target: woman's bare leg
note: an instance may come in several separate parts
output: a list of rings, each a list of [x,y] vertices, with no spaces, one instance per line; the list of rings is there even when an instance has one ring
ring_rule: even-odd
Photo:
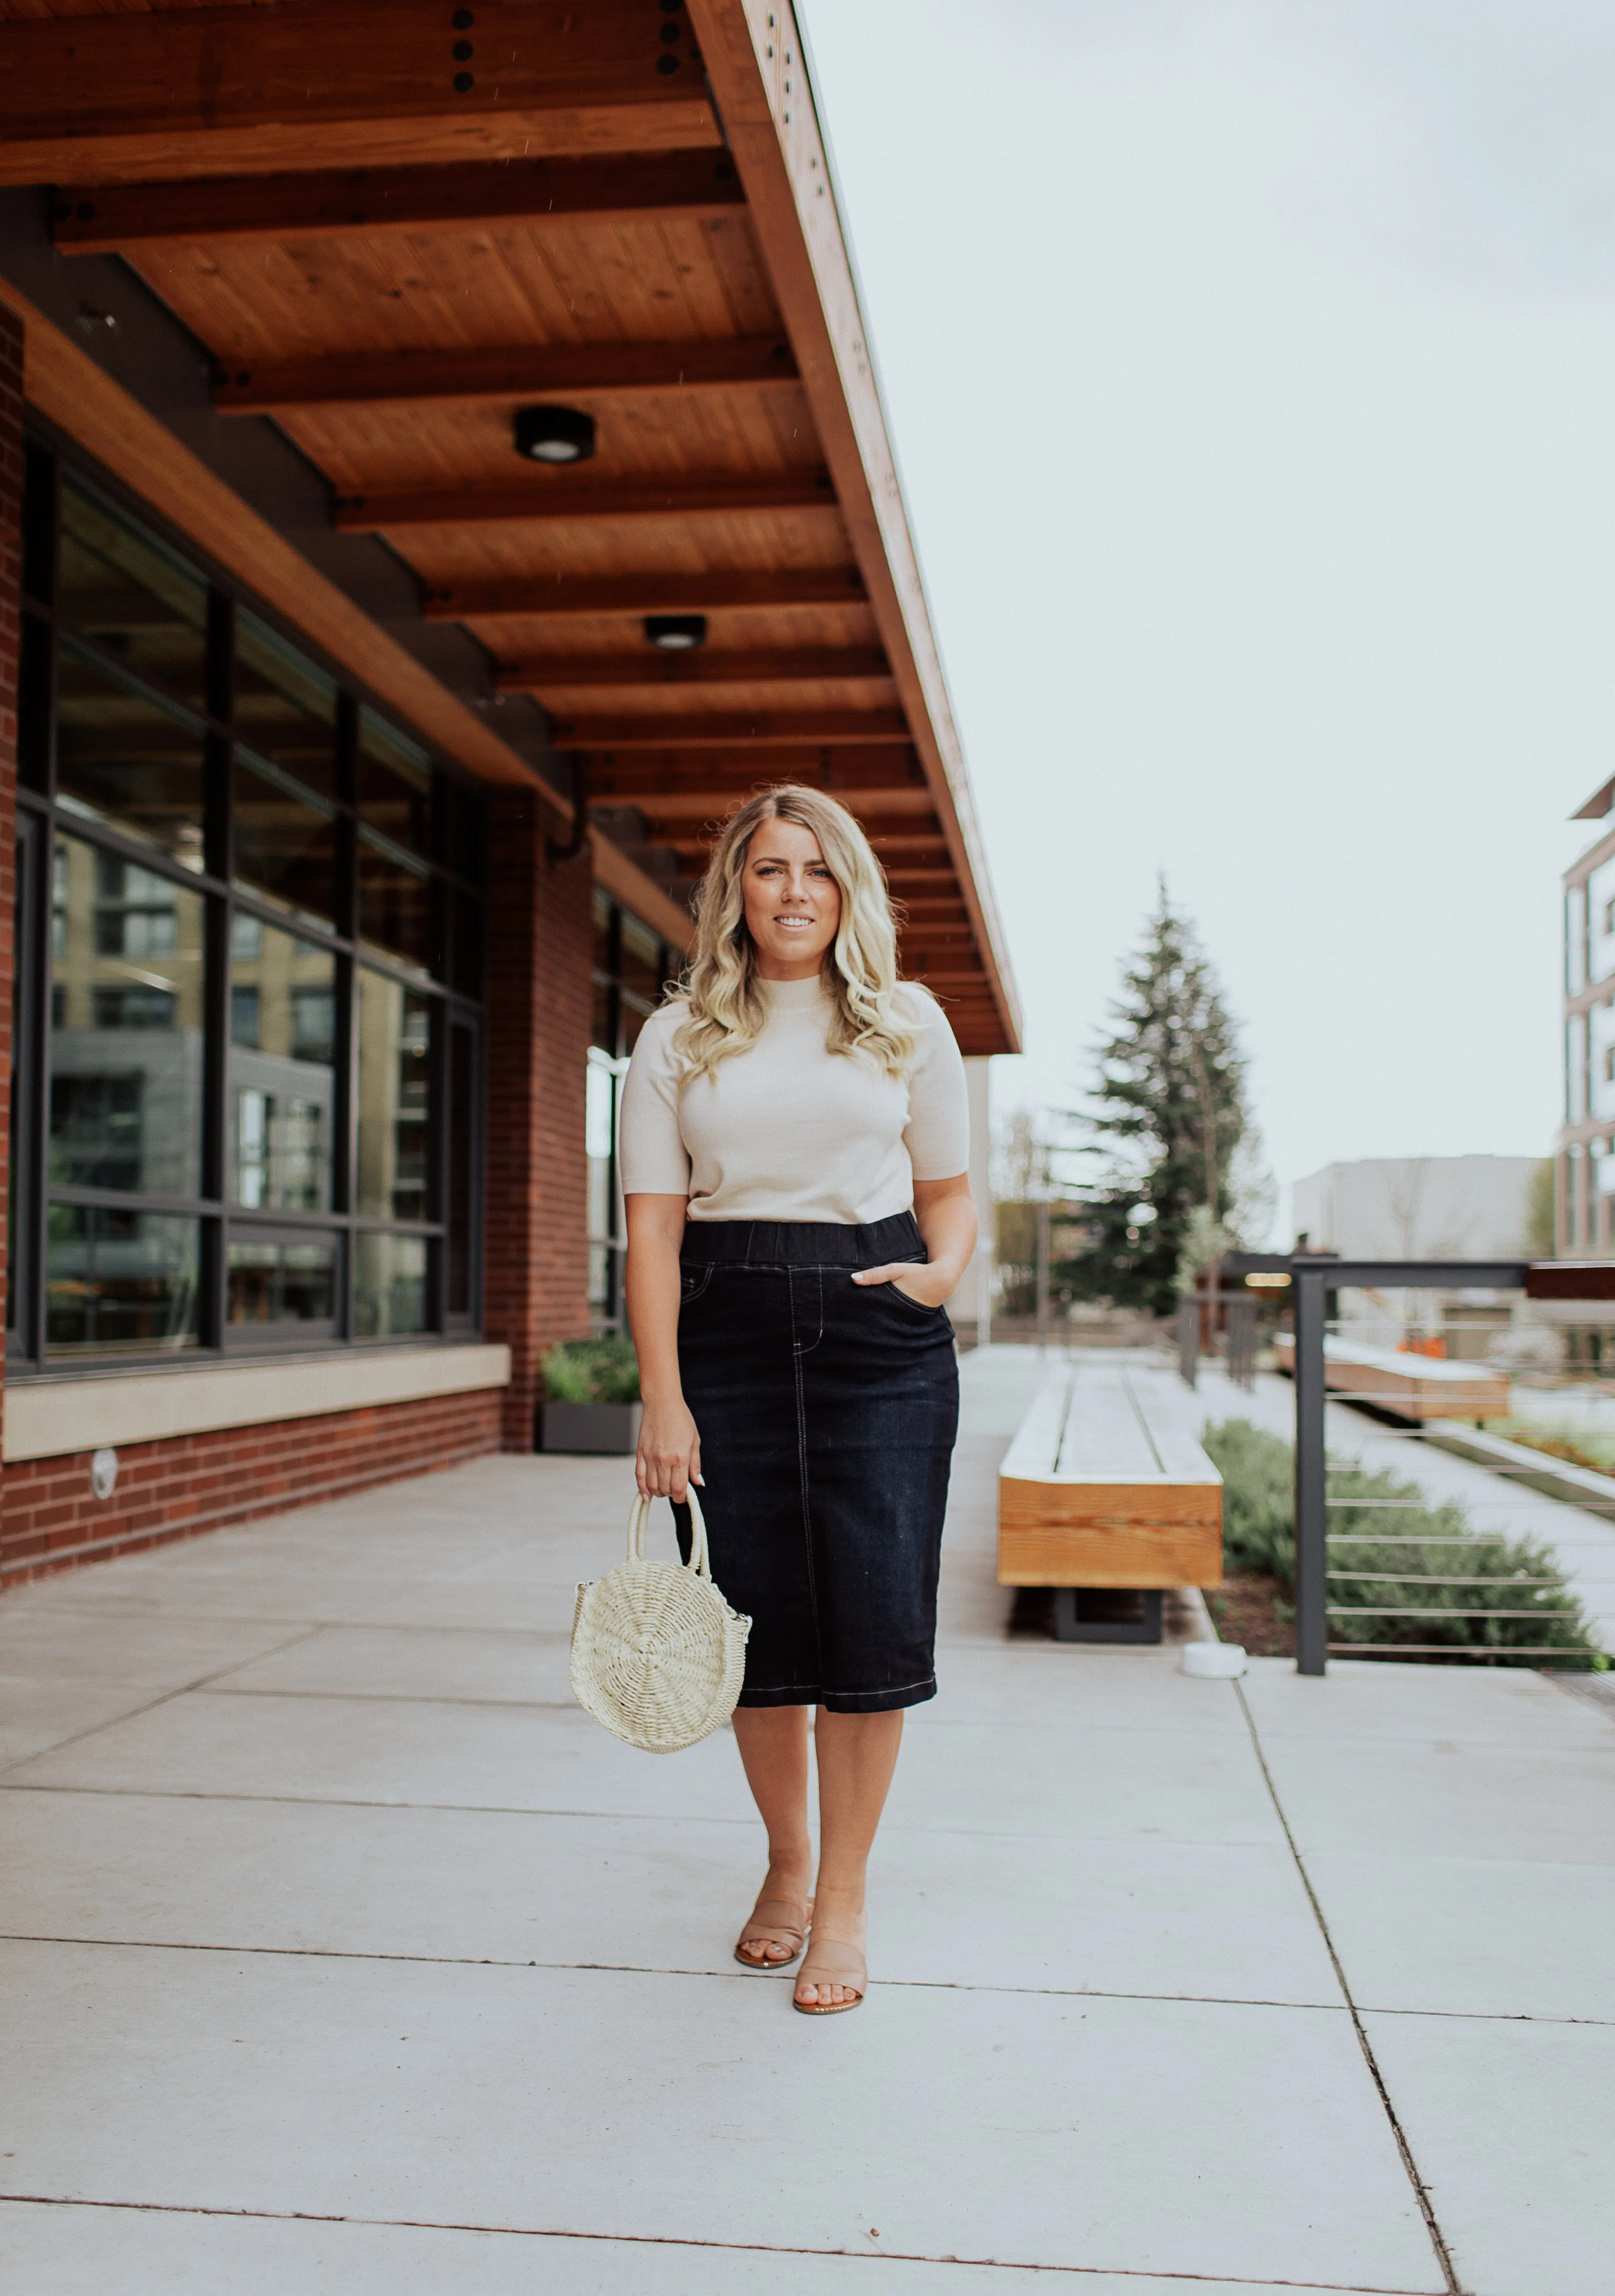
[[[860,1946],[864,1934],[866,1866],[896,1765],[903,1728],[902,1710],[845,1716],[820,1709],[816,1726],[821,1842],[814,1916],[816,1933]],[[852,1999],[855,1989],[840,1984],[817,1984],[799,1976],[795,1997],[806,2005],[833,2005]]]
[[[808,1822],[808,1707],[737,1708],[732,1719],[749,1785],[768,1833],[769,1868],[760,1896],[782,1898],[806,1906],[812,1890],[812,1848]],[[793,1957],[783,1947],[757,1943],[741,1948],[746,1957],[760,1967]]]

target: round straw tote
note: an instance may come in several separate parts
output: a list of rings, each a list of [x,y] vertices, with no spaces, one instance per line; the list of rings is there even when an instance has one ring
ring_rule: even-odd
[[[644,1533],[652,1502],[637,1496],[629,1516],[627,1559],[598,1580],[578,1586],[571,1643],[570,1681],[580,1703],[611,1733],[633,1746],[656,1752],[679,1751],[700,1741],[729,1719],[741,1691],[750,1620],[732,1610],[711,1578],[705,1526],[694,1488],[687,1494],[693,1529],[690,1563],[646,1559]]]

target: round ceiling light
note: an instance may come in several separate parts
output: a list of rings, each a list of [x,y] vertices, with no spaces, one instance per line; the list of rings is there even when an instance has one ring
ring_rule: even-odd
[[[517,410],[514,416],[514,442],[518,452],[529,459],[550,464],[569,464],[591,458],[595,452],[596,429],[594,418],[583,412],[562,406],[529,406]]]
[[[651,645],[668,652],[693,651],[705,644],[708,632],[707,617],[698,614],[685,615],[649,615],[644,618],[644,628],[646,640]]]

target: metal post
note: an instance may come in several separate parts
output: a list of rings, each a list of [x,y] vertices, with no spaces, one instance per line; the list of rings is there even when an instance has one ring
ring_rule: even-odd
[[[1037,1209],[1037,1262],[1036,1293],[1037,1341],[1040,1348],[1047,1345],[1049,1314],[1050,1210],[1048,1201],[1039,1201]]]
[[[1308,1269],[1299,1259],[1291,1263],[1294,1312],[1296,1612],[1297,1671],[1322,1677],[1326,1671],[1327,1616],[1326,1475],[1324,1441],[1324,1291],[1332,1272],[1327,1265]]]
[[[1176,1338],[1180,1378],[1193,1390],[1196,1386],[1200,1341],[1201,1307],[1198,1297],[1185,1293],[1179,1300],[1176,1320]]]

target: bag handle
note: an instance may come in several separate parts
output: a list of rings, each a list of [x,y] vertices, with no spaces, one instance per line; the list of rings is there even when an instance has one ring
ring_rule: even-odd
[[[711,1583],[707,1533],[698,1496],[693,1484],[686,1491],[692,1522],[692,1551],[688,1566],[708,1583]],[[629,1561],[644,1560],[645,1528],[652,1501],[637,1493],[630,1511],[627,1547]]]

